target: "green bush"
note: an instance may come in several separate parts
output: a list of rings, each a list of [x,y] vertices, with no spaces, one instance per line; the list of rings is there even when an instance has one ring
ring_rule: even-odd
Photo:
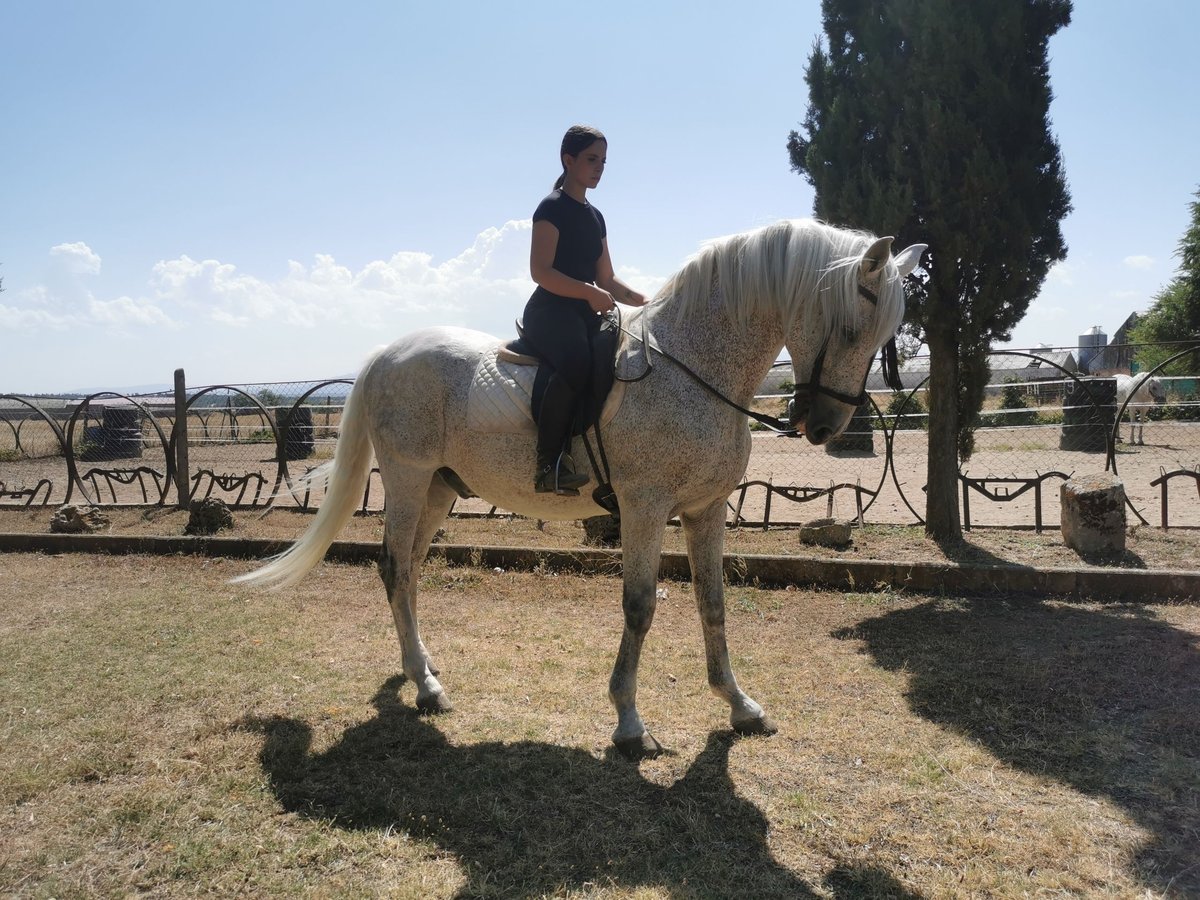
[[[920,396],[915,394],[910,397],[907,392],[892,392],[883,415],[890,427],[894,422],[899,430],[905,430],[928,429],[928,417]]]
[[[1011,427],[1032,425],[1038,423],[1038,415],[1036,411],[1029,409],[1021,385],[1014,382],[1009,382],[1002,389],[999,409],[1004,410],[1010,410],[1015,412],[993,413],[985,413],[980,415],[980,427]]]

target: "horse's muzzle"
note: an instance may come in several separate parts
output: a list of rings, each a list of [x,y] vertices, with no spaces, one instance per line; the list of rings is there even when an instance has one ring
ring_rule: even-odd
[[[818,394],[814,396],[806,390],[797,390],[789,402],[787,409],[787,419],[790,427],[803,434],[812,445],[822,445],[838,435],[847,426],[850,416],[844,403]]]
[[[786,419],[789,426],[794,429],[804,432],[803,426],[808,414],[810,405],[810,396],[808,392],[803,390],[796,390],[787,405]]]

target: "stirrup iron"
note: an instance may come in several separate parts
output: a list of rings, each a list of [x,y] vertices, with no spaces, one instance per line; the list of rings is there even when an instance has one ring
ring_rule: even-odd
[[[574,471],[571,459],[565,452],[559,454],[552,463],[547,464],[539,470],[535,479],[535,493],[553,493],[566,496],[579,496],[579,488],[591,481],[587,474]],[[563,465],[565,459],[568,465]]]

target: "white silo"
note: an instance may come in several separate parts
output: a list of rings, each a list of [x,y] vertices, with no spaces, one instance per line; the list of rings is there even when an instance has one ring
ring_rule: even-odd
[[[1092,368],[1092,363],[1107,344],[1107,336],[1100,325],[1091,327],[1087,332],[1079,336],[1078,364],[1081,371],[1090,372]]]

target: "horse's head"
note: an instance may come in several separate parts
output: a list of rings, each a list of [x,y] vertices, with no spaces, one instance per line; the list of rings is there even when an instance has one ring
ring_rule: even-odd
[[[843,431],[856,408],[867,400],[866,381],[875,354],[884,346],[883,372],[891,388],[900,389],[893,340],[904,314],[903,279],[915,268],[928,245],[915,243],[893,258],[891,252],[892,236],[876,239],[860,256],[840,261],[830,268],[823,285],[820,327],[796,325],[786,341],[793,363],[796,389],[787,414],[791,425],[802,430],[810,443],[822,445]]]
[[[1152,377],[1147,380],[1146,387],[1155,404],[1160,405],[1164,404],[1167,398],[1165,389],[1161,381],[1157,378]]]

